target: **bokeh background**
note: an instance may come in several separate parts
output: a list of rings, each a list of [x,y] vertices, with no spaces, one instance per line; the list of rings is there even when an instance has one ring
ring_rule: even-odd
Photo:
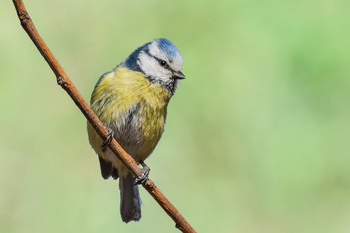
[[[157,148],[147,162],[152,169],[150,177],[198,232],[295,233],[345,233],[350,231],[350,27],[350,2],[346,0],[260,1],[256,0],[180,1],[143,0],[131,1],[46,1],[33,0],[24,2],[38,30],[82,95],[88,100],[97,79],[127,57],[135,48],[155,38],[165,37],[173,41],[184,57],[183,72],[188,76],[180,85],[169,106],[165,132]],[[119,194],[117,181],[101,179],[97,158],[87,141],[86,120],[64,91],[58,86],[52,72],[19,24],[12,2],[3,0],[0,5],[0,232],[8,233],[45,232],[177,232],[172,221],[145,190],[141,189],[143,218],[137,223],[123,224],[119,214]]]

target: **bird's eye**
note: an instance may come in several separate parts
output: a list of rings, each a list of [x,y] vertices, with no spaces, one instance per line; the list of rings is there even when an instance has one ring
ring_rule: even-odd
[[[167,63],[165,63],[167,62],[163,60],[159,60],[159,64],[163,67],[165,67]]]

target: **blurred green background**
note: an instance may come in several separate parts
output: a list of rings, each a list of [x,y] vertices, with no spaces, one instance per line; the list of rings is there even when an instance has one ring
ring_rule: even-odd
[[[350,2],[346,0],[260,1],[255,0],[179,1],[144,0],[130,1],[46,1],[33,0],[24,2],[39,32],[85,99],[89,100],[92,89],[100,75],[110,70],[129,55],[135,48],[155,38],[165,37],[173,41],[184,57],[184,73],[188,76],[180,85],[169,106],[165,132],[155,151],[147,161],[152,170],[150,177],[198,232],[293,233],[343,233],[350,232],[350,44]],[[177,232],[172,221],[145,190],[141,189],[143,204],[143,216],[140,222],[125,224],[120,220],[118,183],[111,180],[105,181],[101,178],[97,158],[87,141],[86,120],[64,91],[58,86],[51,70],[20,26],[11,0],[0,2],[0,133],[0,233],[43,232]]]

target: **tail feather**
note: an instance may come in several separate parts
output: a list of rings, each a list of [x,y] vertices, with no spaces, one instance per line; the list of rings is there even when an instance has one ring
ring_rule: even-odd
[[[104,179],[108,179],[111,175],[113,168],[113,167],[111,163],[105,160],[99,156],[98,155],[100,166],[101,174]]]
[[[140,220],[141,216],[141,201],[140,199],[138,185],[135,184],[135,180],[131,174],[129,173],[126,177],[120,176],[120,180],[119,184],[120,190],[120,194],[121,200],[120,205],[120,209],[122,220],[127,223],[130,221],[136,221]]]
[[[112,163],[103,159],[102,157],[98,156],[100,164],[100,168],[102,177],[105,179],[108,179],[111,175],[113,179],[118,179],[119,175],[118,176],[118,171],[117,169],[113,167]]]

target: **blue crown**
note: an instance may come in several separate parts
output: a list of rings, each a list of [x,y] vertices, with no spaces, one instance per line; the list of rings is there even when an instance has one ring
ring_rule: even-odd
[[[174,44],[170,41],[164,38],[162,38],[154,40],[157,41],[159,49],[160,48],[166,54],[170,61],[171,62],[175,57],[180,55],[179,51],[178,50]]]

